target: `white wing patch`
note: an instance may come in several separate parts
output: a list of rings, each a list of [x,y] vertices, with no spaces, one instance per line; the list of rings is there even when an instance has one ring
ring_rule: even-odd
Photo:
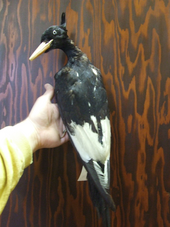
[[[75,146],[81,157],[84,162],[88,162],[91,158],[95,161],[99,161],[104,164],[106,160],[108,160],[110,156],[110,141],[111,137],[110,126],[110,122],[108,118],[106,117],[105,119],[101,120],[101,124],[103,135],[103,144],[101,144],[98,140],[98,133],[93,132],[89,123],[85,122],[83,126],[79,125],[78,125],[72,121],[70,125],[70,126],[74,128],[75,133],[76,134],[72,135],[69,133],[72,140]],[[91,115],[91,120],[92,120],[97,131],[97,121],[95,117]]]

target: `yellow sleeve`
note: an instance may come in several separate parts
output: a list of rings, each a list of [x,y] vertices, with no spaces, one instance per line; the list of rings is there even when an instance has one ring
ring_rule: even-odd
[[[16,131],[15,127],[10,126],[0,130],[0,214],[1,214],[8,199],[11,192],[14,188],[18,182],[23,173],[24,169],[25,168],[32,163],[32,151],[29,143],[25,136],[20,132]]]

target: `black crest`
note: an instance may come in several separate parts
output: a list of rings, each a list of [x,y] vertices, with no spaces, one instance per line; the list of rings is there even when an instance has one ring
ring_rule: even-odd
[[[66,26],[65,13],[63,12],[61,16],[61,22],[60,27],[61,27],[66,30]]]

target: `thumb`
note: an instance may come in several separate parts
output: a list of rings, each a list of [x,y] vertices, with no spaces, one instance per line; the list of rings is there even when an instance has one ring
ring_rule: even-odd
[[[54,90],[53,86],[49,84],[45,84],[44,86],[46,90],[44,94],[43,95],[47,96],[49,99],[50,100],[53,98],[54,94]]]

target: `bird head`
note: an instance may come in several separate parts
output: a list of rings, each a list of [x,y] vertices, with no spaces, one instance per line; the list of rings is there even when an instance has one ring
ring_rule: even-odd
[[[43,53],[45,52],[45,53],[53,49],[61,48],[63,44],[65,39],[68,37],[67,34],[65,18],[65,13],[62,13],[61,20],[61,24],[58,26],[55,25],[50,27],[42,34],[41,41],[40,45],[37,48],[30,57],[29,60],[33,60]]]

